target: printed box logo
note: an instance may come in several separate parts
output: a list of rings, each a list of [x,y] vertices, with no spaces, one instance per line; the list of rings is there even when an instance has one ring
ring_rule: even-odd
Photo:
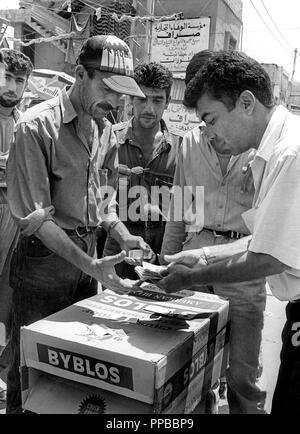
[[[94,358],[53,347],[52,347],[37,343],[38,357],[39,361],[47,364],[76,374],[101,380],[114,385],[128,389],[133,390],[133,377],[131,368],[115,364],[100,360]]]

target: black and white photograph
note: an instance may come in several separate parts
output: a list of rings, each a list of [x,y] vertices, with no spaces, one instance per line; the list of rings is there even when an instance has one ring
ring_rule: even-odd
[[[223,415],[263,415],[282,418],[299,415],[300,403],[300,202],[300,0],[148,0],[0,0],[0,415],[31,414],[56,415],[100,414],[100,429],[129,432],[177,430],[197,433],[204,422],[208,428],[232,421]]]

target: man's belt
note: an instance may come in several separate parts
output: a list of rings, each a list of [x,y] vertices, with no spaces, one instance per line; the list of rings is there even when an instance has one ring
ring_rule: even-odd
[[[204,228],[202,229],[213,233],[215,237],[219,236],[223,236],[228,238],[237,239],[241,238],[248,235],[246,235],[238,232],[232,231],[219,231],[207,228]]]
[[[125,225],[133,225],[142,227],[147,228],[152,228],[161,227],[165,225],[166,221],[162,220],[154,220],[156,221],[150,220],[145,221],[141,220],[139,220],[135,222],[131,221],[126,222],[127,224]]]

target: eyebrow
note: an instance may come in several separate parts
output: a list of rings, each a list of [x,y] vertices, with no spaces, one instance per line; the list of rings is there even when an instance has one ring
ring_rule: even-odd
[[[15,80],[20,79],[24,81],[26,80],[26,77],[23,75],[16,75],[10,72],[11,71],[6,71],[6,73],[5,74],[10,77],[14,78]]]

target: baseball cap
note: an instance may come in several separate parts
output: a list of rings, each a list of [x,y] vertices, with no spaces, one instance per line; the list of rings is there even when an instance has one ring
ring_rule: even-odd
[[[133,60],[131,50],[125,42],[113,35],[97,35],[89,38],[85,41],[78,56],[77,63],[87,67],[96,69],[104,72],[102,79],[107,86],[114,91],[120,93],[145,98],[145,96],[133,78],[134,74],[133,69]]]

